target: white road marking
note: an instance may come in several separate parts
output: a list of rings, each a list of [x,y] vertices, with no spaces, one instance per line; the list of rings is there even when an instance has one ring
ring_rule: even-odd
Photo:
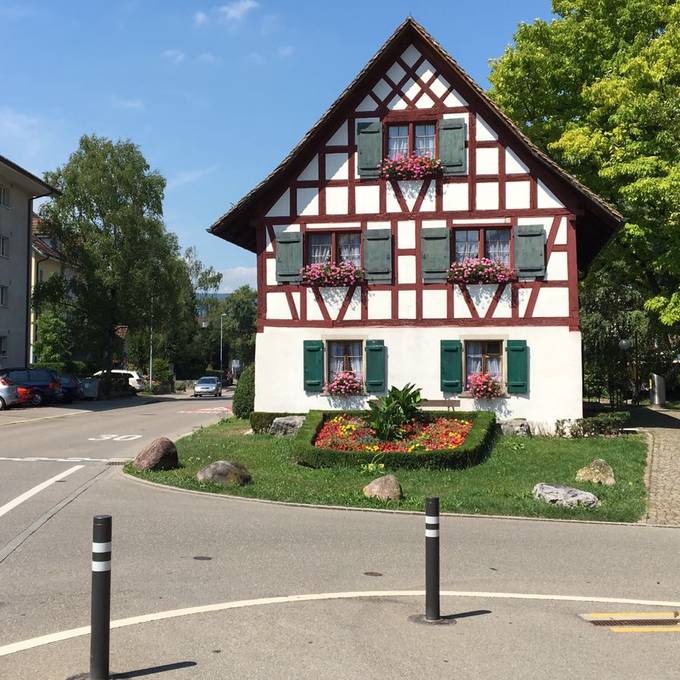
[[[309,594],[241,600],[165,611],[119,619],[111,622],[112,629],[192,615],[258,606],[316,601],[364,598],[421,597],[426,593],[421,590],[367,591]],[[680,608],[680,602],[619,598],[494,592],[448,591],[441,591],[442,596],[488,599],[514,599],[577,602],[587,602]],[[0,657],[41,646],[90,634],[90,626],[84,626],[13,643],[0,647]]]
[[[0,507],[0,517],[1,517],[25,501],[48,487],[52,484],[62,479],[84,467],[83,465],[76,465],[63,472],[58,474],[27,491],[15,498],[11,501]]]
[[[92,437],[88,438],[88,441],[94,441],[98,442],[107,441],[116,441],[123,442],[132,441],[138,439],[142,437],[142,435],[136,434],[126,434],[122,435],[116,434],[101,434],[96,437]]]
[[[66,458],[48,457],[0,457],[0,461],[21,462],[93,462],[105,464],[112,463],[120,463],[124,461],[132,460],[128,458],[123,459],[119,458],[106,458],[70,457]]]

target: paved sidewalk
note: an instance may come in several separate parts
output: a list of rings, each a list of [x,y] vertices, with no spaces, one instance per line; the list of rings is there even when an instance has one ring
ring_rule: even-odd
[[[674,526],[680,526],[680,412],[676,410],[643,408],[632,409],[632,425],[648,433],[651,439],[651,449],[648,460],[649,497],[647,519],[647,523]]]

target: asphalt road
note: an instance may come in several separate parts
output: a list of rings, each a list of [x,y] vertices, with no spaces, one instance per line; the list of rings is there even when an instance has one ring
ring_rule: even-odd
[[[97,512],[114,516],[112,619],[187,608],[207,607],[159,621],[146,621],[112,631],[112,670],[138,673],[129,677],[207,678],[384,678],[388,677],[529,678],[555,677],[663,679],[676,677],[680,634],[615,633],[580,620],[578,613],[669,610],[642,604],[562,600],[558,597],[605,598],[680,602],[680,531],[652,527],[456,517],[442,518],[442,589],[459,593],[442,598],[442,613],[459,615],[455,625],[434,627],[409,622],[409,616],[422,612],[422,597],[403,593],[423,589],[423,520],[421,516],[292,507],[186,493],[153,487],[123,476],[121,468],[91,461],[0,461],[0,509],[28,488],[78,465],[84,465],[0,517],[0,581],[0,679],[65,678],[87,670],[89,639],[82,636],[4,655],[4,645],[89,624],[91,518]],[[40,442],[51,458],[114,458],[130,456],[148,439],[161,434],[175,436],[218,418],[218,414],[196,412],[225,401],[192,402],[180,400],[1,427],[0,442],[12,431],[12,457],[31,457]],[[209,605],[264,598],[327,593],[351,594],[341,600],[255,602],[240,608],[209,611]],[[143,434],[134,441],[97,440],[102,434]],[[30,525],[51,512],[51,517],[27,535]],[[367,597],[365,591],[389,591],[386,597]],[[31,446],[14,441],[19,433]],[[6,553],[20,535],[25,539]]]

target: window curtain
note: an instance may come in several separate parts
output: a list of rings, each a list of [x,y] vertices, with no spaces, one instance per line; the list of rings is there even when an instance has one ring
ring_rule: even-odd
[[[498,356],[488,356],[487,359],[487,372],[499,379],[502,378],[502,373],[501,358]]]
[[[477,258],[479,255],[479,234],[478,230],[455,230],[455,259],[459,262],[467,258]]]
[[[309,260],[310,264],[324,263],[330,261],[331,257],[331,234],[313,234],[309,234]]]
[[[503,230],[487,230],[485,234],[486,238],[486,256],[490,259],[508,265],[510,260],[510,251],[509,246],[510,232],[508,228]]]
[[[415,130],[415,155],[420,156],[426,156],[434,159],[435,151],[435,126],[430,124],[427,125],[416,125]]]
[[[466,373],[468,377],[473,374],[481,373],[483,369],[482,342],[466,342]]]
[[[390,159],[394,159],[405,156],[408,156],[408,126],[388,126],[388,156]]]
[[[362,345],[361,341],[343,341],[341,342],[329,342],[329,378],[332,381],[337,373],[343,371],[351,371],[357,376],[362,374]]]
[[[361,261],[361,236],[359,233],[341,234],[343,233],[337,235],[339,261],[343,261],[352,262],[356,267],[360,267]]]

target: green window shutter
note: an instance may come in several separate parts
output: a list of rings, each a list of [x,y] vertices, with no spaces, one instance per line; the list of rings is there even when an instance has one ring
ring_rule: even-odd
[[[322,341],[318,340],[308,340],[303,341],[304,353],[304,389],[308,392],[322,392],[324,381],[324,346]]]
[[[357,127],[358,167],[358,173],[361,178],[377,178],[380,174],[380,167],[382,160],[382,130],[380,122],[358,122]]]
[[[467,157],[465,144],[466,140],[466,130],[467,126],[465,120],[458,118],[456,119],[443,119],[439,121],[439,138],[440,158],[442,163],[444,175],[465,175],[467,172]]]
[[[525,340],[508,340],[506,344],[507,360],[507,392],[511,394],[522,394],[528,392],[528,348]]]
[[[380,393],[386,391],[386,350],[383,340],[366,340],[366,388],[368,393]]]
[[[302,234],[299,232],[284,232],[277,235],[276,243],[276,278],[278,283],[297,282],[301,280],[300,270],[303,265],[303,247]]]
[[[447,280],[447,273],[451,263],[450,244],[450,236],[448,228],[425,228],[421,230],[421,260],[423,280],[427,282],[442,282]]]
[[[545,231],[543,225],[517,225],[515,229],[515,265],[520,279],[532,279],[545,276]]]
[[[364,231],[363,256],[367,280],[370,282],[391,282],[392,278],[392,241],[390,229],[376,229]]]
[[[442,340],[440,350],[440,380],[442,393],[459,393],[463,391],[462,350],[462,344],[460,340]]]

